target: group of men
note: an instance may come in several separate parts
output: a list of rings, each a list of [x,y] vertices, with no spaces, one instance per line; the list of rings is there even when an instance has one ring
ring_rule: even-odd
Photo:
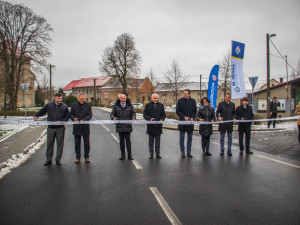
[[[232,156],[231,148],[232,144],[232,140],[233,122],[225,122],[231,120],[253,120],[254,114],[247,97],[242,98],[242,104],[236,108],[234,103],[231,100],[231,95],[227,93],[224,101],[219,103],[216,112],[217,119],[224,122],[219,124],[220,140],[220,155],[224,156],[225,148],[225,138],[226,132],[228,138],[227,155]],[[87,103],[84,94],[78,95],[78,101],[72,104],[70,113],[67,106],[62,101],[62,95],[57,92],[53,101],[48,103],[38,112],[34,115],[34,120],[48,112],[48,121],[67,121],[70,119],[73,121],[89,121],[92,117],[92,112],[91,105]],[[65,128],[63,125],[49,125],[47,131],[47,145],[45,166],[51,165],[53,156],[54,143],[56,139],[57,145],[56,164],[61,166],[61,159],[63,151]],[[81,153],[81,138],[84,142],[84,154],[85,162],[89,163],[90,142],[89,138],[90,132],[90,124],[73,124],[73,133],[74,137],[76,158],[75,163],[80,163]],[[203,121],[203,119],[196,117],[197,113],[196,101],[190,96],[192,91],[185,89],[183,98],[178,99],[176,109],[176,113],[181,121],[193,121],[198,120]],[[135,120],[137,117],[132,104],[125,94],[120,94],[110,114],[111,120]],[[125,148],[127,151],[128,160],[134,160],[132,155],[130,135],[133,130],[131,123],[116,123],[116,131],[119,135],[119,139],[121,155],[120,160],[125,159],[126,153]],[[143,114],[145,120],[150,121],[165,121],[166,115],[163,104],[159,102],[159,98],[158,94],[152,94],[150,103],[146,104]],[[191,150],[194,124],[182,125],[178,125],[180,150],[182,158],[192,158]],[[149,136],[149,150],[150,154],[149,159],[153,159],[154,151],[157,159],[161,159],[160,150],[160,143],[162,131],[162,123],[157,124],[147,124],[147,133]],[[246,151],[247,154],[254,154],[250,150],[250,146],[251,122],[240,122],[238,126],[240,154],[244,153],[244,135],[245,133]],[[185,153],[185,135],[187,132],[187,144],[186,148],[187,156]],[[271,111],[271,116],[276,117],[275,113]],[[274,105],[278,101],[274,97]],[[207,146],[207,155],[211,155],[208,151],[208,146]],[[207,98],[203,101],[207,103]],[[206,139],[205,145],[208,145]],[[214,114],[212,118],[216,118]]]

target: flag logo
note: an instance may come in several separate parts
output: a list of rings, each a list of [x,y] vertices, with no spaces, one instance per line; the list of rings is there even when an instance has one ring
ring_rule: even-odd
[[[240,92],[240,88],[238,87],[236,87],[235,90],[236,92]]]
[[[212,75],[213,82],[214,81],[218,80],[216,79],[218,78],[214,75]]]
[[[237,46],[235,50],[235,51],[238,56],[241,51],[239,46]]]

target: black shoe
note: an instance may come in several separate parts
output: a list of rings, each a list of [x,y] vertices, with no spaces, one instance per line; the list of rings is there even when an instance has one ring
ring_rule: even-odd
[[[44,166],[48,166],[52,164],[52,161],[46,161],[44,164]]]
[[[246,151],[246,154],[253,154],[253,152],[249,150],[250,151]]]
[[[191,153],[187,153],[187,155],[190,159],[191,158],[193,157]]]
[[[232,156],[232,155],[231,151],[228,151],[227,154],[228,156]]]
[[[60,165],[59,166],[61,165],[60,161],[56,161],[56,165]]]
[[[224,151],[222,150],[221,149],[220,155],[223,156],[224,155]]]
[[[213,155],[208,151],[207,150],[206,155],[211,156]]]
[[[202,156],[206,156],[206,154],[203,150]]]
[[[150,154],[150,155],[149,159],[153,159],[153,154]]]
[[[185,153],[181,153],[181,158],[186,158],[186,157]]]
[[[242,151],[241,149],[239,154],[242,155],[243,155],[243,149]]]
[[[130,160],[134,160],[134,159],[130,153],[128,156],[129,161]]]
[[[160,159],[163,158],[159,155],[161,154],[156,154],[156,158]]]
[[[123,154],[121,154],[121,158],[120,156],[119,160],[124,160],[125,159],[125,155]]]

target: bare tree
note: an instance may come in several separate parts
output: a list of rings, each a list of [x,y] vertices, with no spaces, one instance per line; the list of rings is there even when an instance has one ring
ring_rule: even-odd
[[[114,47],[107,47],[104,51],[102,58],[99,62],[100,71],[106,73],[107,75],[116,77],[119,84],[121,84],[123,91],[123,93],[127,94],[128,79],[137,77],[140,72],[140,68],[141,58],[138,51],[135,46],[135,41],[131,34],[125,33],[119,36],[118,36],[114,43]]]
[[[178,63],[173,59],[173,61],[170,66],[170,69],[169,69],[164,73],[164,77],[166,81],[171,89],[176,99],[176,103],[178,99],[178,92],[190,79],[190,77],[184,74],[180,68]]]
[[[224,99],[226,94],[226,93],[231,91],[231,57],[230,50],[228,50],[228,52],[224,55],[223,60],[219,62],[219,77],[218,81],[219,91],[217,92],[221,92],[224,96]]]
[[[150,89],[151,96],[153,94],[154,90],[158,83],[158,81],[152,69],[153,68],[151,68],[147,75],[147,77],[148,77],[150,81],[153,86],[152,86],[148,89]]]
[[[11,104],[11,108],[12,110],[16,109],[17,96],[21,80],[23,77],[25,70],[29,70],[40,71],[43,66],[46,66],[47,62],[47,58],[51,55],[50,51],[48,50],[48,46],[51,41],[50,35],[49,33],[53,31],[51,27],[43,17],[37,15],[30,9],[22,5],[14,5],[8,2],[0,1],[0,59],[3,63],[6,88]]]

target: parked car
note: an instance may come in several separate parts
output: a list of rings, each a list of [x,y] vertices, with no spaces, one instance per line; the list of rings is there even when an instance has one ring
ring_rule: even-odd
[[[136,108],[143,108],[143,104],[141,103],[132,103],[133,107]]]
[[[113,106],[115,105],[115,102],[111,102],[110,105]]]

